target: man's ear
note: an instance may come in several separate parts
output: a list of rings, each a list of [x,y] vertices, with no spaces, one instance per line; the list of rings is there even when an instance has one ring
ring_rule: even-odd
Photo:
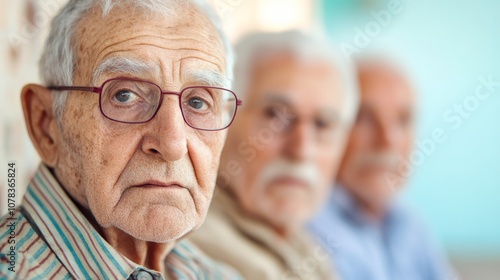
[[[42,86],[33,84],[28,84],[23,89],[21,95],[21,100],[27,129],[31,139],[44,163],[52,167],[56,164],[58,156],[58,149],[57,144],[58,137],[57,120],[53,113],[53,98],[50,90]]]

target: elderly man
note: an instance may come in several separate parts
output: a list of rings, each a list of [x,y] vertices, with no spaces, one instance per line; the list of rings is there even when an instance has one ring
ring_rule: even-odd
[[[230,75],[230,47],[210,9],[201,1],[152,1],[71,0],[53,21],[40,66],[45,86],[27,84],[21,94],[26,123],[30,136],[42,159],[42,163],[30,184],[21,205],[0,220],[0,278],[34,279],[217,279],[238,277],[234,271],[209,259],[191,244],[181,240],[186,234],[199,227],[204,220],[214,189],[220,156],[225,138],[225,130],[232,121],[239,102],[234,93],[224,88]],[[3,230],[9,227],[15,231]]]
[[[395,199],[396,193],[400,190],[409,171],[409,160],[414,134],[414,117],[415,97],[409,82],[395,66],[382,59],[364,58],[359,61],[358,69],[361,97],[360,110],[354,126],[339,170],[337,187],[331,194],[328,202],[311,224],[311,229],[316,233],[324,247],[331,255],[342,279],[349,280],[401,280],[453,280],[446,263],[430,240],[426,231],[415,215]]]
[[[254,34],[242,40],[237,47],[237,59],[235,81],[235,88],[245,96],[245,103],[228,133],[228,139],[221,158],[217,191],[205,224],[189,238],[213,258],[227,263],[236,268],[248,279],[333,279],[328,258],[319,245],[312,241],[302,228],[325,198],[330,180],[334,175],[357,104],[355,84],[352,71],[331,53],[330,48],[307,36],[294,31],[275,34]]]

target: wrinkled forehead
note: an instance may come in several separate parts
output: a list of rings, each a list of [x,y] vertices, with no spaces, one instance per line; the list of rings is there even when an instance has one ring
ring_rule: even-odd
[[[299,59],[287,54],[280,54],[270,57],[262,58],[255,62],[254,66],[251,72],[251,81],[250,86],[255,88],[247,98],[249,103],[253,100],[257,102],[272,100],[280,100],[293,106],[302,107],[306,101],[311,105],[311,108],[326,109],[337,109],[343,98],[343,85],[337,70],[331,64],[320,61],[316,59],[312,60],[307,60]]]
[[[133,53],[146,63],[150,62],[154,59],[154,63],[173,64],[184,58],[189,58],[193,60],[202,59],[212,64],[223,74],[225,63],[225,51],[222,41],[215,28],[210,21],[195,5],[186,3],[175,5],[171,15],[166,17],[146,11],[142,11],[125,6],[113,8],[108,14],[104,15],[99,7],[95,7],[78,23],[73,43],[76,51],[76,66],[78,70],[75,74],[75,81],[79,75],[83,80],[90,81],[94,77],[94,73],[104,61],[112,57],[126,56]],[[161,56],[156,52],[155,47],[159,50],[168,50],[168,55]]]
[[[367,64],[365,65],[361,64],[358,68],[358,74],[360,85],[362,98],[365,99],[370,98],[371,95],[380,95],[380,98],[384,97],[390,99],[391,95],[400,99],[404,99],[412,103],[415,95],[411,84],[409,80],[402,71],[388,64],[378,63],[380,64]]]

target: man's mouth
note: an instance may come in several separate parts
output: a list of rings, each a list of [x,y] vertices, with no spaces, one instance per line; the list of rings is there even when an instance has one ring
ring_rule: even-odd
[[[308,184],[303,180],[299,178],[292,176],[281,176],[271,180],[270,184],[273,185],[281,186],[286,187],[291,187],[308,188]]]
[[[182,188],[182,187],[179,183],[175,182],[170,182],[166,183],[158,181],[150,180],[152,181],[147,181],[137,185],[132,186],[134,187],[143,188]]]

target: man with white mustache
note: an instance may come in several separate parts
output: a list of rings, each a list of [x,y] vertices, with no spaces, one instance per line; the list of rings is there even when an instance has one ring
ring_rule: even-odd
[[[234,89],[244,95],[245,102],[228,133],[227,141],[222,154],[216,193],[205,223],[190,239],[211,257],[235,267],[247,279],[335,279],[327,254],[304,230],[305,224],[321,205],[327,196],[331,179],[335,175],[346,140],[357,109],[357,94],[355,74],[346,62],[335,56],[329,46],[296,31],[273,34],[253,34],[243,39],[236,47],[237,60],[235,70]]]
[[[330,253],[340,277],[346,280],[442,280],[455,279],[441,253],[436,248],[422,223],[408,208],[400,203],[396,196],[402,187],[410,171],[409,161],[414,134],[414,125],[415,95],[408,81],[397,67],[382,59],[365,58],[358,61],[358,74],[360,86],[361,104],[338,174],[336,186],[327,203],[310,225],[311,230],[315,233],[326,251]]]

